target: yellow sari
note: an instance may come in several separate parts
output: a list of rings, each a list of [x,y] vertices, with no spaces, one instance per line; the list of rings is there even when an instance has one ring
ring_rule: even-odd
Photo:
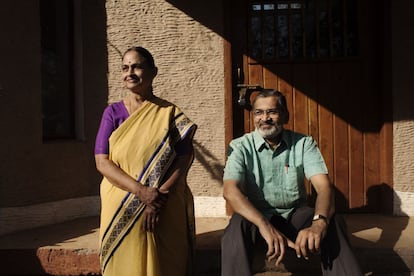
[[[190,190],[186,182],[186,173],[184,173],[170,190],[167,204],[160,214],[160,219],[153,233],[144,231],[142,227],[142,212],[145,207],[134,195],[112,185],[105,177],[101,182],[101,202],[102,206],[101,217],[100,240],[101,244],[100,253],[102,275],[107,276],[151,276],[174,275],[181,276],[192,275],[193,247],[195,231],[193,198]],[[176,106],[161,99],[157,98],[153,101],[147,103],[125,120],[112,134],[109,140],[109,158],[123,170],[144,185],[155,187],[162,185],[163,177],[172,163],[176,155],[174,148],[175,144],[188,136],[192,137],[196,127]]]

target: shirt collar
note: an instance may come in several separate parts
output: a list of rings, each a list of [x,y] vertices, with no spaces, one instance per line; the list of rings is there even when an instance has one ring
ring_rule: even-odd
[[[264,148],[269,149],[270,149],[270,146],[260,134],[256,128],[253,134],[255,147],[257,151],[261,152]],[[290,146],[290,142],[289,135],[287,135],[291,132],[288,130],[284,129],[282,134],[282,138],[281,145],[284,143],[288,148]]]

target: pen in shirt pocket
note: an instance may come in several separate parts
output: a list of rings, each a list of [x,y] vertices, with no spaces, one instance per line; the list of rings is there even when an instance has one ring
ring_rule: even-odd
[[[286,170],[286,174],[288,174],[289,166],[289,164],[286,164],[285,166]]]

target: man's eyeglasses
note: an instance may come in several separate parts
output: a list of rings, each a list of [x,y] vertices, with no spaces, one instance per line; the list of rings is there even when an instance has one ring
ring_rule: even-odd
[[[260,117],[264,115],[275,116],[280,114],[280,110],[278,109],[270,109],[266,110],[257,109],[253,110],[253,115],[257,117]]]

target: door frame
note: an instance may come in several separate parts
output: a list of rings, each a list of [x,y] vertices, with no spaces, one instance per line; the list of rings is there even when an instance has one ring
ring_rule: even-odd
[[[391,67],[391,53],[390,49],[391,39],[391,28],[390,24],[391,20],[389,12],[391,4],[386,0],[375,1],[371,0],[378,8],[376,16],[381,18],[380,22],[382,25],[378,26],[379,32],[377,33],[382,60],[379,62],[382,66],[381,75],[381,83],[379,84],[382,109],[382,125],[379,136],[380,153],[379,151],[380,161],[379,184],[383,184],[387,188],[380,192],[378,200],[380,203],[374,212],[381,213],[392,214],[394,197],[393,186],[393,131],[392,88],[392,84],[390,76],[392,72]],[[237,120],[239,116],[243,116],[243,110],[237,104],[238,90],[236,84],[238,78],[237,73],[237,68],[241,67],[243,72],[247,72],[246,63],[244,59],[247,52],[247,27],[246,4],[248,0],[240,1],[233,0],[224,2],[224,51],[225,95],[224,100],[225,108],[224,112],[225,120],[225,150],[231,140],[241,135],[239,129],[244,129]],[[360,36],[366,34],[366,32],[361,31]]]

